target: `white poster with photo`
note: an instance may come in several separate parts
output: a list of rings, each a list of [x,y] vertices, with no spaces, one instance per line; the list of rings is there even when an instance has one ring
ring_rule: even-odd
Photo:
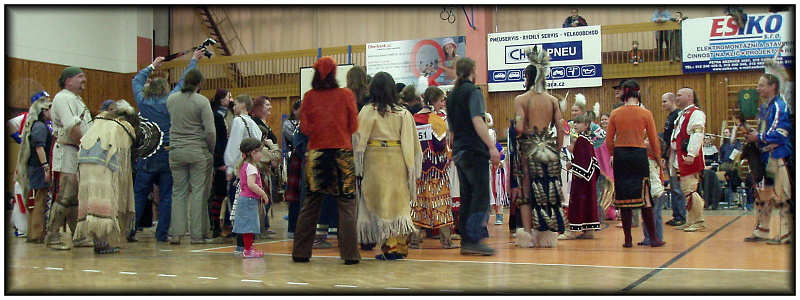
[[[314,77],[315,71],[312,67],[300,67],[300,83],[299,87],[300,91],[300,97],[302,101],[305,93],[312,89],[312,82]],[[337,67],[335,76],[339,87],[346,87],[347,82],[346,78],[347,72],[355,65],[349,64],[341,64],[336,66]]]
[[[577,27],[497,33],[488,34],[487,50],[488,70],[488,92],[513,91],[520,91],[524,90],[525,81],[524,70],[529,64],[525,51],[533,46],[548,52],[551,58],[551,63],[546,79],[547,88],[554,89],[602,86],[601,33],[600,26]]]
[[[737,26],[732,17],[725,16],[689,19],[682,22],[682,41],[683,59],[682,64],[684,73],[726,72],[752,70],[759,70],[764,68],[763,62],[765,58],[773,58],[780,51],[777,57],[778,61],[788,68],[792,68],[794,59],[794,18],[789,12],[770,14],[758,14],[748,15],[742,27]]]
[[[466,40],[464,36],[453,36],[440,38],[370,43],[366,45],[366,66],[368,75],[373,76],[379,72],[386,72],[390,74],[396,83],[402,83],[408,85],[417,83],[419,77],[426,77],[430,86],[448,86],[453,84],[456,78],[455,69],[455,63],[458,58],[465,56]]]

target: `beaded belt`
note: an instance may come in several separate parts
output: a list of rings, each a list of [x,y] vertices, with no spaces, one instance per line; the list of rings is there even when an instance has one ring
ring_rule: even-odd
[[[373,147],[398,147],[401,145],[399,140],[389,141],[371,140],[368,142],[368,146]]]

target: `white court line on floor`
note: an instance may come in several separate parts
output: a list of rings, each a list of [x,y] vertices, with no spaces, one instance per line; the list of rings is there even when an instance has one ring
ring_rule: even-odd
[[[232,247],[235,247],[235,245],[230,245],[226,246],[216,247],[212,248],[202,249],[191,250],[190,252],[196,253],[201,252],[209,252],[210,250],[214,250]],[[257,245],[275,243],[281,242],[292,241],[292,239],[282,239],[284,240],[279,240],[269,241],[265,242],[253,243],[253,245]]]
[[[550,264],[540,263],[518,262],[483,261],[470,261],[448,260],[420,259],[410,259],[406,258],[398,261],[429,262],[458,263],[494,264],[519,265],[550,266],[576,267],[599,268],[622,269],[632,269],[653,270],[657,269],[666,270],[708,271],[730,271],[753,272],[792,273],[792,270],[774,270],[752,269],[735,269],[713,268],[672,268],[650,267],[622,266],[589,265],[569,264]],[[291,256],[291,254],[273,253],[264,253],[265,256]],[[315,255],[311,258],[329,258],[340,259],[340,256],[327,256]],[[374,258],[362,258],[362,260],[377,260]]]
[[[172,252],[175,250],[165,249],[159,249],[159,251],[166,252]]]
[[[334,285],[334,287],[338,287],[351,288],[356,288],[359,286],[348,285],[344,285],[336,284],[338,285]]]
[[[215,277],[211,277],[201,276],[196,278],[201,279],[217,280],[219,278]]]
[[[81,271],[86,272],[92,272],[98,273],[102,272],[98,270],[94,270],[86,269]]]
[[[130,272],[120,271],[119,274],[134,275],[138,274],[135,272]]]
[[[399,288],[395,287],[388,287],[384,289],[389,290],[409,290],[410,288],[403,287]]]
[[[462,290],[441,290],[439,291],[446,292],[465,292]]]
[[[156,276],[163,277],[175,277],[178,275],[172,274],[159,274]]]
[[[309,283],[303,282],[287,282],[287,284],[294,285],[309,285]]]
[[[57,267],[47,267],[44,269],[49,270],[54,270],[63,271],[63,268]]]
[[[264,281],[260,280],[255,280],[243,279],[240,281],[245,282],[253,282],[260,283]]]

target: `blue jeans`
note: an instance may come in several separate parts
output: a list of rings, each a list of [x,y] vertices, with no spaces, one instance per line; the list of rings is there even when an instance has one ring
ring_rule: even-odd
[[[663,209],[667,196],[666,192],[660,197],[652,199],[653,205],[653,212],[655,228],[655,233],[660,241],[663,241],[663,232],[662,213]],[[648,230],[643,230],[644,234],[644,242],[649,244],[650,240]]]
[[[723,190],[724,199],[728,206],[730,207],[733,203],[735,195],[735,191],[732,189],[728,187],[724,187]]]
[[[489,165],[487,162],[488,158],[482,155],[467,150],[456,152],[453,156],[460,184],[461,205],[458,226],[462,239],[462,247],[466,244],[477,244],[483,239],[489,237],[486,225],[489,217],[488,213],[489,209]]]
[[[673,212],[673,219],[680,221],[686,221],[686,200],[684,195],[680,187],[679,176],[670,176],[670,189],[667,191],[671,193],[671,198],[672,202],[671,204]]]
[[[160,171],[154,172],[143,170],[137,171],[134,183],[135,208],[136,212],[136,224],[141,219],[145,209],[152,209],[145,206],[147,202],[147,197],[153,190],[154,183],[159,186],[158,223],[155,234],[157,241],[166,241],[171,219],[172,193],[173,179],[170,171],[168,168]]]

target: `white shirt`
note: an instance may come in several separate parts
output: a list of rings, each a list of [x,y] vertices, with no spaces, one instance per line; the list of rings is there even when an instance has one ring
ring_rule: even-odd
[[[262,133],[257,124],[247,115],[243,114],[233,118],[231,125],[230,134],[223,156],[227,174],[237,175],[233,171],[234,167],[242,157],[240,146],[243,139],[248,138],[255,138],[261,141]]]
[[[687,155],[694,157],[697,157],[703,142],[704,136],[704,132],[706,121],[706,116],[704,112],[698,109],[691,114],[686,129],[690,133],[690,137],[687,149]],[[677,158],[677,150],[679,145],[676,144],[675,140],[683,125],[683,122],[688,121],[684,117],[686,110],[696,106],[692,104],[681,110],[675,124],[674,130],[672,131],[671,142],[671,146],[672,150],[670,156],[673,168],[679,169]],[[692,132],[692,128],[702,128],[702,131],[696,132]]]
[[[80,126],[81,133],[83,134],[88,130],[91,120],[91,114],[80,96],[66,89],[63,89],[55,95],[51,108],[52,120],[56,142],[53,151],[53,171],[76,174],[78,167],[77,159],[78,149],[79,148],[63,144],[79,145],[80,141],[72,141],[69,135],[69,131],[75,126]]]

